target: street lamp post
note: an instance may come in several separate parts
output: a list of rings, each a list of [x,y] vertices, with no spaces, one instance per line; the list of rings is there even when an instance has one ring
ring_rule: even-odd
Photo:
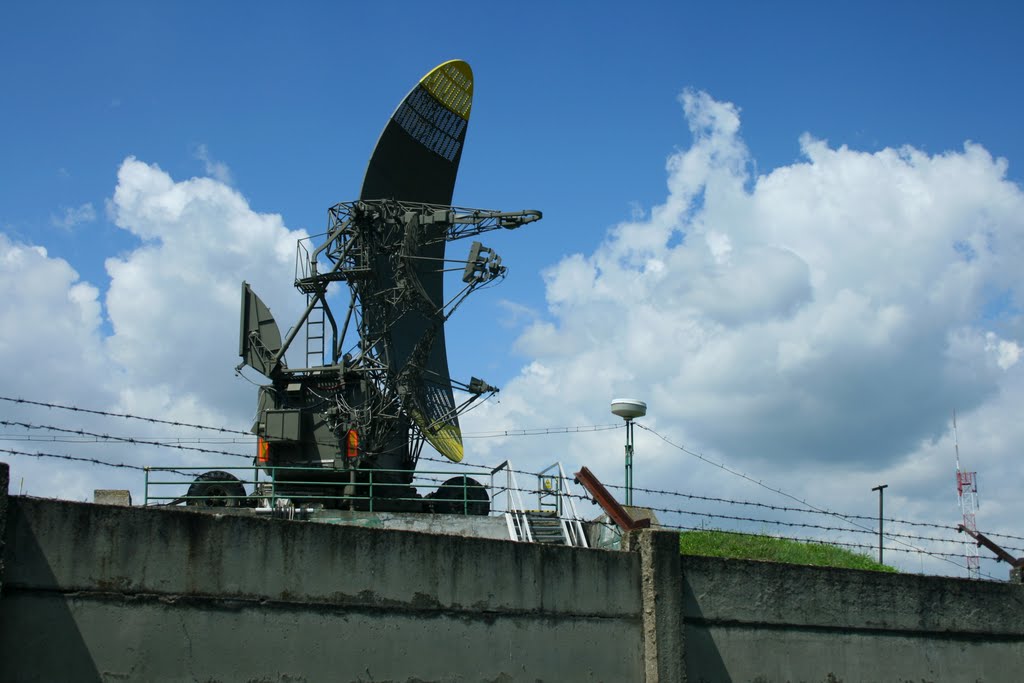
[[[625,487],[626,491],[625,506],[632,506],[633,472],[633,420],[646,414],[646,403],[636,399],[624,398],[612,399],[611,406],[611,412],[625,420],[626,424],[625,469]]]
[[[878,533],[879,551],[878,560],[879,564],[883,564],[883,506],[884,490],[889,485],[880,485],[872,488],[872,491],[878,491],[879,495],[879,529]]]

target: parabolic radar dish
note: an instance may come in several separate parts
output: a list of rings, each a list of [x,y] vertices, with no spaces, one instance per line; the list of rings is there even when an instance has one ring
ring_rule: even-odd
[[[462,60],[451,60],[432,69],[403,99],[386,125],[369,160],[360,195],[360,201],[386,199],[450,206],[472,106],[473,76],[470,66]],[[421,379],[406,410],[432,446],[452,461],[462,461],[463,447],[449,371],[443,325],[445,300],[442,267],[446,245],[444,225],[423,225],[415,275],[429,305],[403,310],[364,304],[364,315],[370,327],[383,333],[374,351],[398,371],[411,362],[423,362]],[[373,256],[378,288],[398,288],[393,255],[379,252]]]

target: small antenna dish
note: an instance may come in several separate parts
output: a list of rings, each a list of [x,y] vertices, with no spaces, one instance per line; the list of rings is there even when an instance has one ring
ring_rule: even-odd
[[[616,415],[626,420],[630,420],[644,416],[647,410],[647,406],[645,402],[636,399],[626,398],[618,398],[611,401],[611,412]]]

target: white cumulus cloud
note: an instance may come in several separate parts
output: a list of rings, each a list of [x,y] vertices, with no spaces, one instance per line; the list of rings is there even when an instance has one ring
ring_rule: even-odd
[[[120,166],[112,199],[107,204],[107,212],[116,225],[141,239],[141,246],[105,261],[110,283],[106,293],[83,281],[66,261],[51,257],[43,247],[17,243],[0,233],[0,324],[0,351],[7,360],[3,374],[3,395],[184,422],[247,430],[254,410],[255,389],[236,375],[241,281],[248,280],[287,327],[294,319],[302,299],[289,289],[294,273],[295,243],[305,233],[289,230],[278,215],[256,213],[239,193],[216,179],[198,178],[176,181],[157,166],[128,157]],[[122,486],[140,492],[141,474],[85,467],[74,462],[12,457],[12,482],[25,478],[30,493],[91,499],[92,489]],[[133,437],[180,436],[185,432],[173,427],[128,420],[113,422],[94,416],[5,403],[5,413],[21,422]],[[138,464],[195,463],[195,453],[110,443],[83,445],[81,436],[71,447],[49,441],[47,451]],[[9,426],[3,430],[8,444],[27,431],[25,427]],[[38,441],[25,441],[19,450],[41,451]],[[220,448],[251,453],[251,443]],[[34,440],[53,431],[32,431]]]
[[[1014,425],[1006,403],[1021,392],[1019,307],[1024,290],[1020,266],[1024,252],[1024,192],[1006,177],[1007,163],[970,141],[960,150],[931,155],[910,147],[864,152],[803,135],[801,161],[760,175],[741,137],[739,108],[694,91],[680,97],[693,143],[667,159],[668,193],[663,202],[610,229],[593,253],[568,255],[544,272],[548,311],[521,333],[517,348],[529,358],[520,374],[503,388],[500,400],[469,416],[467,430],[553,424],[596,424],[609,421],[608,400],[631,395],[649,402],[645,423],[684,444],[799,494],[847,510],[863,503],[864,493],[888,475],[903,484],[888,493],[936,518],[956,522],[950,502],[952,459],[950,415],[957,408],[963,420],[1006,431]],[[747,482],[705,465],[638,429],[638,483],[656,488],[734,491],[742,498],[766,493]],[[526,450],[522,461],[544,466],[546,458],[585,463],[613,482],[621,481],[622,443],[598,434],[566,440],[555,449]],[[984,459],[993,476],[1020,481],[1011,446],[1003,443]],[[518,444],[500,440],[472,445],[485,458]],[[935,486],[909,490],[914,477]]]

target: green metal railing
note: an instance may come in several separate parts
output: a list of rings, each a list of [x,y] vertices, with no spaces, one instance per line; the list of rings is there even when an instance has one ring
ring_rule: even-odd
[[[317,467],[275,467],[254,465],[217,468],[213,471],[226,473],[235,478],[199,480],[194,475],[211,471],[211,467],[145,467],[145,505],[166,505],[192,501],[203,501],[231,507],[247,507],[276,508],[279,500],[298,499],[305,504],[337,501],[343,509],[346,503],[371,511],[385,502],[392,504],[396,502],[447,504],[450,512],[470,513],[470,508],[481,503],[480,499],[471,497],[470,492],[482,489],[492,498],[491,488],[470,477],[474,474],[479,478],[481,473],[462,473],[451,470],[400,470],[368,469],[356,470],[359,478],[354,482],[342,479],[324,480],[324,474],[335,471]],[[378,495],[383,491],[393,492],[395,488],[408,489],[438,488],[442,483],[448,497],[433,496],[428,500],[420,496]],[[214,494],[188,495],[188,489],[194,485],[209,489],[220,489]],[[243,494],[225,492],[240,486]],[[346,487],[353,487],[358,494],[345,491]],[[452,479],[462,480],[453,485]]]

